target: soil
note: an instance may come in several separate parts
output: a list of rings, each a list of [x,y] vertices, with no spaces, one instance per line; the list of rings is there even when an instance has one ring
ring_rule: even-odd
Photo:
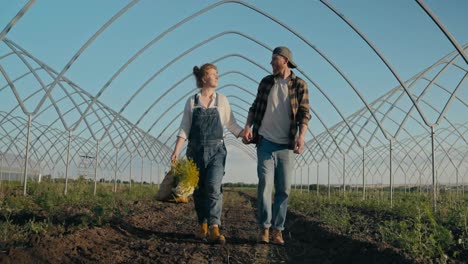
[[[297,212],[289,211],[284,234],[285,246],[278,246],[270,244],[256,244],[256,238],[258,230],[255,220],[255,199],[247,194],[236,190],[224,190],[224,199],[221,231],[226,237],[227,243],[223,245],[212,245],[194,238],[196,226],[194,206],[192,200],[187,204],[181,204],[157,202],[149,205],[142,201],[135,203],[133,213],[121,219],[114,219],[111,223],[98,227],[81,229],[59,237],[45,236],[32,238],[29,247],[10,247],[0,255],[0,263],[204,263],[414,263],[418,261],[409,257],[392,247],[368,240],[357,239],[340,234],[336,231],[317,222],[310,218]]]

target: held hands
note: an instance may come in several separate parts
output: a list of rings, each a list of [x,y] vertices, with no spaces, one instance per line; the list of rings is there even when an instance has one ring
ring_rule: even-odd
[[[294,153],[299,154],[301,154],[303,151],[305,147],[305,141],[304,137],[299,136],[296,140],[295,142],[294,149]]]
[[[243,136],[242,141],[244,144],[248,144],[252,139],[253,138],[253,134],[251,128],[248,126],[246,126],[243,131]]]

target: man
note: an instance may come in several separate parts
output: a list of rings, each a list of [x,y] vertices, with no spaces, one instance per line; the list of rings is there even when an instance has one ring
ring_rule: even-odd
[[[308,94],[308,88],[306,83],[292,72],[290,68],[296,68],[291,51],[286,47],[277,47],[273,51],[271,63],[273,74],[263,78],[259,85],[256,97],[250,108],[244,132],[243,143],[256,143],[258,160],[257,171],[259,181],[258,186],[257,219],[260,230],[258,238],[259,243],[270,243],[269,229],[272,228],[272,244],[285,245],[282,236],[282,232],[286,218],[287,208],[294,166],[294,153],[299,154],[304,150],[305,136],[310,118]],[[273,206],[271,199],[273,188],[273,183],[275,188],[274,201]]]

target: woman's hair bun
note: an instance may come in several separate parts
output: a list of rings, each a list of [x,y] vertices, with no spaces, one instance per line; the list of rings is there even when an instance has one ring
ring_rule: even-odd
[[[198,66],[194,66],[193,69],[193,74],[196,76],[198,76],[200,72],[200,68]]]

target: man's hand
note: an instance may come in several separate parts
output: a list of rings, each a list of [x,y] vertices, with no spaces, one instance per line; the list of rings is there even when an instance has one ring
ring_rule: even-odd
[[[237,135],[238,139],[239,137],[243,138],[245,133],[244,132],[245,130],[244,129]]]
[[[304,137],[299,136],[296,140],[295,142],[294,149],[294,153],[299,154],[301,154],[303,151],[305,147],[305,141]]]

